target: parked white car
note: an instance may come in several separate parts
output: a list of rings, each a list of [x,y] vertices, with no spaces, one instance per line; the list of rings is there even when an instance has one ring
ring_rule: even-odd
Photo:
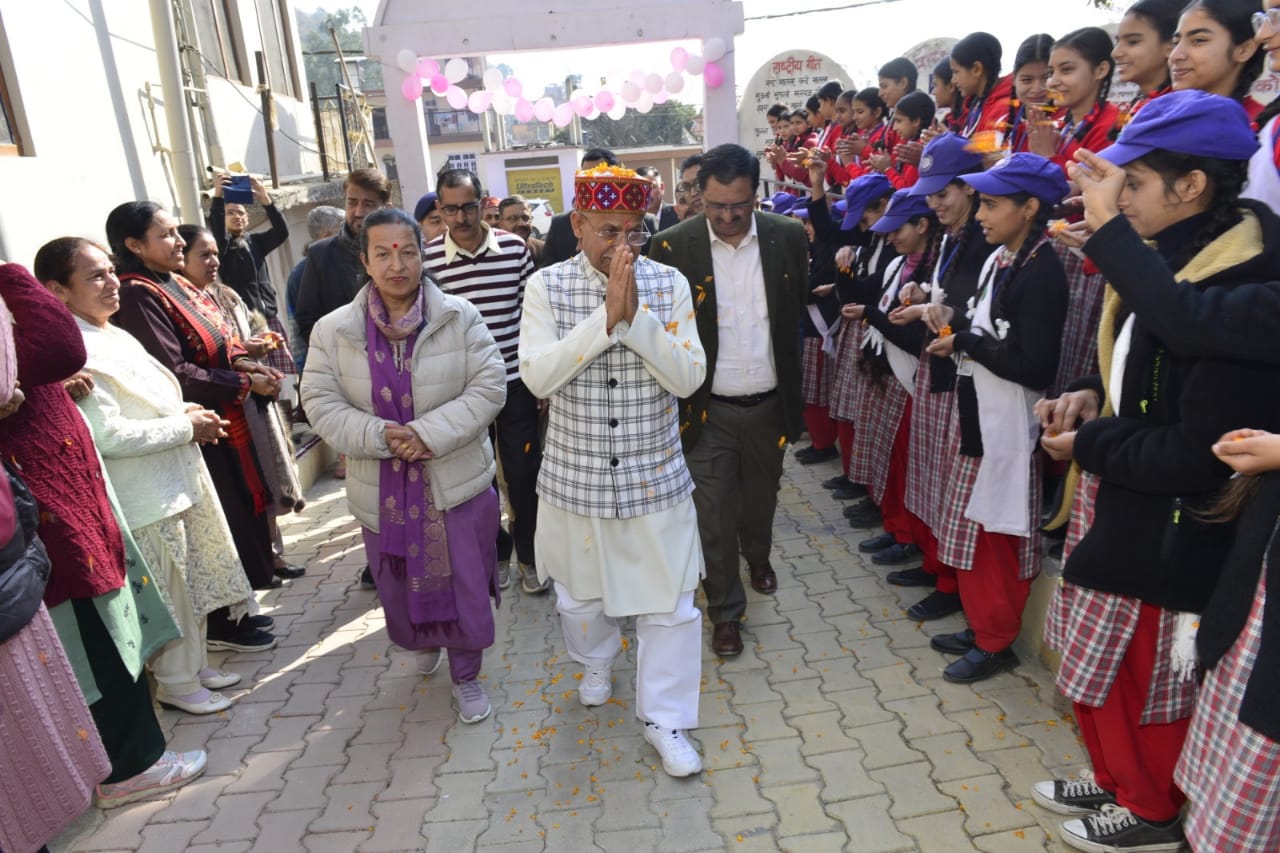
[[[533,236],[541,239],[547,235],[554,212],[553,206],[548,199],[531,198],[526,199],[532,220]]]

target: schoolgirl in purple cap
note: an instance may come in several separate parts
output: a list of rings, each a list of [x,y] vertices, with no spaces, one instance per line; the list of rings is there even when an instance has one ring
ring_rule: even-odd
[[[1094,483],[1093,517],[1073,520],[1063,578],[1047,613],[1046,642],[1064,655],[1057,686],[1070,698],[1093,766],[1076,780],[1037,783],[1034,798],[1051,811],[1079,816],[1062,824],[1062,839],[1080,850],[1175,851],[1185,842],[1180,808],[1191,795],[1185,834],[1198,850],[1276,850],[1280,719],[1274,702],[1256,696],[1280,693],[1276,667],[1253,668],[1260,647],[1264,557],[1280,502],[1270,502],[1271,518],[1235,521],[1237,507],[1220,503],[1232,471],[1214,453],[1214,444],[1238,426],[1280,431],[1280,376],[1273,364],[1244,360],[1250,351],[1274,350],[1274,337],[1250,342],[1268,323],[1221,311],[1226,304],[1248,314],[1266,306],[1232,303],[1235,291],[1254,292],[1280,275],[1280,220],[1265,206],[1239,198],[1249,158],[1257,146],[1245,110],[1232,99],[1195,90],[1173,91],[1146,105],[1102,155],[1079,152],[1071,175],[1084,192],[1086,221],[1093,232],[1084,249],[1115,289],[1108,289],[1099,334],[1100,375],[1079,382],[1077,390],[1041,406],[1045,448],[1060,459],[1070,455]],[[1219,324],[1234,329],[1227,349],[1209,350],[1204,343],[1222,339]],[[1212,667],[1196,704],[1198,666]]]
[[[893,189],[886,176],[875,174],[857,178],[846,187],[844,197],[830,210],[822,189],[825,163],[815,160],[810,169],[813,188],[808,206],[811,224],[817,236],[841,247],[836,253],[835,299],[841,305],[866,298],[862,295],[878,287],[885,268],[896,254],[881,236],[867,231],[884,212]],[[852,500],[866,496],[866,470],[855,471],[852,453],[854,441],[853,421],[865,390],[866,374],[857,367],[862,339],[862,323],[840,317],[835,320],[834,333],[835,353],[831,361],[828,413],[834,424],[842,466],[841,473],[821,483],[839,500]],[[832,209],[839,215],[833,222]]]
[[[888,579],[891,584],[933,589],[906,611],[911,618],[923,621],[941,618],[961,610],[956,569],[939,560],[937,532],[941,527],[947,480],[959,454],[960,441],[955,422],[955,362],[950,358],[934,356],[920,348],[908,447],[908,473],[904,500],[912,528],[911,539],[921,551],[922,567],[893,572]],[[982,170],[982,157],[966,150],[967,140],[955,134],[945,134],[930,140],[921,157],[917,182],[908,190],[913,197],[923,197],[940,224],[941,238],[929,277],[920,287],[904,286],[899,306],[891,310],[890,321],[905,326],[922,323],[928,317],[950,309],[954,329],[968,329],[969,323],[963,312],[967,302],[976,292],[979,273],[994,247],[985,241],[976,219],[977,197],[961,176]]]
[[[1040,489],[1035,440],[1039,429],[1031,408],[1055,376],[1067,303],[1067,281],[1045,230],[1052,210],[1069,192],[1060,168],[1043,156],[1017,152],[984,172],[965,175],[961,179],[979,193],[978,220],[987,242],[998,247],[983,266],[976,293],[967,303],[968,330],[950,329],[955,312],[939,311],[944,325],[927,349],[934,355],[955,357],[957,364],[957,399],[960,454],[948,480],[939,537],[939,559],[958,570],[959,590],[969,629],[933,637],[932,646],[943,653],[960,656],[942,671],[945,679],[965,684],[985,680],[1019,663],[1011,647],[1020,629],[1022,612],[1039,568],[1038,534]]]

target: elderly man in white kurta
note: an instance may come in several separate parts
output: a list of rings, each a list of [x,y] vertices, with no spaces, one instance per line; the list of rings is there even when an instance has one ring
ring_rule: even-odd
[[[692,495],[694,487],[680,448],[676,398],[689,396],[706,378],[706,358],[697,334],[689,285],[679,271],[636,255],[647,236],[642,222],[652,184],[628,170],[604,166],[577,174],[572,224],[582,249],[575,257],[535,273],[526,284],[519,348],[520,375],[534,396],[551,401],[538,490],[540,500],[536,541],[539,575],[554,580],[568,655],[585,667],[578,694],[583,705],[601,705],[610,699],[612,664],[622,645],[617,619],[636,615],[637,653],[636,713],[670,776],[687,776],[701,771],[701,759],[684,732],[697,726],[701,665],[701,614],[692,601],[704,568]]]

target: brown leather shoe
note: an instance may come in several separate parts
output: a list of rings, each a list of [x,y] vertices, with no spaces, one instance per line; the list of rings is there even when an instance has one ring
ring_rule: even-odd
[[[727,657],[739,655],[743,650],[740,623],[736,621],[720,623],[714,626],[711,645],[714,652],[721,656]]]
[[[777,577],[770,564],[767,562],[760,566],[749,566],[750,582],[753,589],[762,594],[770,595],[777,591]]]

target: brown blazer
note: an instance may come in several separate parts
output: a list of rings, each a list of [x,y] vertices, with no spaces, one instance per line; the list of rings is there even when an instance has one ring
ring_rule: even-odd
[[[755,215],[779,393],[782,399],[782,419],[778,425],[779,437],[794,442],[803,431],[801,344],[802,326],[808,292],[808,241],[803,226],[796,220],[758,210]],[[692,397],[681,400],[681,427],[684,450],[689,451],[698,441],[711,390],[718,351],[717,303],[709,234],[705,214],[699,214],[653,236],[648,253],[653,260],[676,267],[685,275],[693,292],[698,332],[708,360],[707,379]]]

